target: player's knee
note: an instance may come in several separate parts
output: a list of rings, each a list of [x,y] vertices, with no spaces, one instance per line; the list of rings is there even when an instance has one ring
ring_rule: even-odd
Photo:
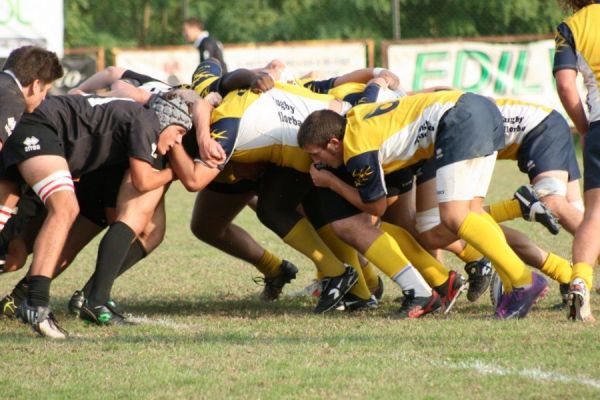
[[[443,226],[444,226],[453,233],[457,234],[460,228],[464,222],[465,218],[462,214],[449,212],[444,214],[440,215],[441,222]]]
[[[355,248],[359,246],[358,240],[361,236],[361,233],[357,231],[354,224],[348,223],[347,219],[340,219],[342,220],[332,221],[331,225],[333,232],[343,241],[349,244]]]

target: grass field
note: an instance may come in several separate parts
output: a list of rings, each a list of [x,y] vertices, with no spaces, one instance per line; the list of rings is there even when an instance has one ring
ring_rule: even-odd
[[[116,283],[112,296],[141,322],[139,326],[102,328],[85,325],[66,314],[66,304],[73,290],[81,287],[93,269],[97,242],[90,246],[52,287],[52,304],[60,322],[72,335],[67,341],[55,342],[38,338],[26,326],[14,321],[0,320],[0,398],[99,398],[242,398],[246,399],[313,398],[349,399],[354,398],[458,398],[499,399],[600,398],[600,335],[597,326],[568,323],[563,312],[552,311],[551,306],[559,300],[557,284],[552,283],[549,295],[522,321],[494,321],[487,294],[474,305],[461,297],[450,316],[434,315],[418,321],[397,321],[386,318],[399,305],[391,301],[401,293],[388,279],[383,304],[375,313],[352,315],[337,311],[321,317],[310,313],[315,303],[312,299],[285,299],[269,305],[258,300],[260,289],[250,279],[257,273],[249,266],[197,241],[187,229],[194,196],[175,184],[168,195],[168,229],[164,244]],[[300,274],[287,291],[299,290],[311,281],[315,270],[297,253],[283,245],[280,240],[260,226],[252,213],[246,210],[237,220],[269,249],[299,265]],[[516,187],[526,180],[513,163],[499,162],[489,200],[510,196]],[[515,221],[509,225],[523,229],[541,245],[569,259],[571,239],[565,232],[553,238],[540,226]],[[0,294],[5,295],[23,274],[0,276]],[[462,265],[448,254],[447,265],[462,271]],[[598,308],[598,296],[594,296],[593,307]]]

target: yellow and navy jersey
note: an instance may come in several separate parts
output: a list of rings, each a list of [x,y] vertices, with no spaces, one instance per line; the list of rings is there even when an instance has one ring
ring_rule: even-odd
[[[433,156],[437,129],[444,114],[455,105],[463,93],[458,91],[443,91],[409,96],[390,102],[359,105],[351,109],[347,116],[347,123],[343,141],[344,151],[344,164],[351,175],[363,201],[367,202],[374,201],[386,195],[384,175],[402,169]]]
[[[327,109],[334,97],[314,93],[302,87],[286,84],[276,83],[274,88],[262,94],[257,94],[247,90],[236,91],[227,95],[220,106],[213,110],[211,120],[211,134],[222,146],[230,160],[243,163],[268,162],[281,166],[288,167],[307,173],[310,169],[311,159],[298,145],[297,138],[298,129],[307,116],[314,111]]]
[[[600,2],[596,0],[596,4],[585,6],[558,26],[556,37],[556,48],[553,71],[564,69],[572,69],[579,70],[582,74],[587,91],[587,103],[589,111],[590,122],[600,120]]]
[[[320,81],[308,81],[304,83],[304,87],[316,93],[330,94],[339,100],[348,102],[353,106],[360,104],[389,101],[397,99],[400,95],[389,89],[383,89],[374,84],[370,85],[363,83],[348,82],[338,86],[334,86],[336,78]]]
[[[527,134],[539,125],[554,109],[536,104],[513,99],[497,99],[496,103],[503,117],[505,133],[505,140],[506,146],[498,154],[498,159],[517,159],[517,153]]]
[[[209,59],[208,60],[201,62],[193,73],[191,87],[199,96],[204,97],[211,92],[219,92],[220,83],[223,72],[221,65],[217,60]]]

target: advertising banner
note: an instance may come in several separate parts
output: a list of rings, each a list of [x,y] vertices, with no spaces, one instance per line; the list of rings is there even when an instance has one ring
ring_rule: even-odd
[[[387,67],[398,75],[405,90],[414,91],[437,86],[449,86],[457,89],[494,97],[509,97],[553,107],[564,114],[560,101],[556,93],[556,87],[552,72],[554,53],[554,41],[549,39],[520,44],[502,43],[490,43],[475,41],[458,41],[429,43],[391,44],[386,48]]]
[[[267,43],[240,45],[224,45],[224,58],[229,70],[240,68],[259,68],[264,66],[273,59],[278,59],[284,62],[293,74],[299,77],[310,72],[316,72],[318,77],[329,77],[372,65],[373,43],[369,41],[309,41],[305,42]],[[189,83],[193,72],[199,61],[197,50],[191,46],[173,46],[142,49],[113,49],[114,61],[116,66],[123,67],[155,78],[170,84]]]
[[[0,57],[7,57],[11,50],[26,45],[35,45],[46,48],[57,53],[60,58],[63,54],[63,33],[64,29],[63,0],[0,0]]]

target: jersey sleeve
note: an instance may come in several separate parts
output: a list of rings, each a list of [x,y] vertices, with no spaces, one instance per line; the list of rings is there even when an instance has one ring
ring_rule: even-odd
[[[347,94],[342,100],[349,102],[353,107],[357,105],[377,102],[378,97],[381,89],[379,85],[375,84],[370,84],[361,92]]]
[[[211,124],[211,137],[221,145],[226,154],[226,161],[223,163],[226,164],[232,156],[236,146],[240,119],[233,117],[225,117],[216,121]]]
[[[21,117],[25,110],[25,105],[23,101],[17,101],[13,98],[8,96],[0,96],[0,141],[4,144],[11,134],[17,122]]]
[[[148,162],[154,169],[164,169],[166,160],[157,151],[157,147],[160,130],[158,119],[152,111],[145,109],[133,122],[129,132],[128,151],[128,156]]]
[[[387,192],[384,179],[383,170],[379,162],[378,155],[378,151],[374,150],[356,155],[349,159],[346,164],[346,168],[353,179],[354,185],[358,190],[360,196],[363,202],[367,203],[375,201],[386,196]]]
[[[335,81],[338,77],[334,77],[326,80],[321,80],[319,81],[313,80],[306,82],[303,86],[308,89],[316,93],[326,94],[334,87]]]
[[[200,63],[192,75],[192,88],[196,93],[202,97],[204,97],[211,92],[218,92],[220,88],[220,84],[223,73],[223,69],[219,61],[214,59],[209,59]]]
[[[577,70],[577,59],[575,43],[573,35],[568,25],[563,22],[558,26],[555,38],[555,52],[553,69],[553,73],[562,69],[572,69]]]

